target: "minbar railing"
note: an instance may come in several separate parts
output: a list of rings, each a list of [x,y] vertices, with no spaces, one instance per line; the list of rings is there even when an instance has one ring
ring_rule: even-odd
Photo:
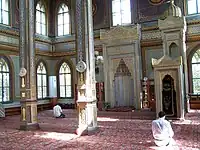
[[[6,117],[5,116],[5,110],[1,102],[0,105],[0,118]]]
[[[190,93],[188,94],[189,98],[189,101],[190,109],[200,109],[200,93]]]

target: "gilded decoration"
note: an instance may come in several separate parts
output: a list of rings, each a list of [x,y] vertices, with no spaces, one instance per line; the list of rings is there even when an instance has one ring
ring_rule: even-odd
[[[177,57],[176,59],[172,59],[172,58],[166,55],[165,55],[159,59],[156,59],[152,58],[152,63],[153,67],[165,67],[174,66],[178,66],[182,64],[182,57]]]
[[[162,4],[165,0],[149,0],[149,3],[153,5],[158,5]]]
[[[118,40],[128,39],[139,40],[140,38],[140,29],[139,25],[135,26],[128,27],[122,26],[117,26],[112,28],[108,30],[102,29],[100,31],[100,40],[106,40],[104,41],[109,40],[109,41]]]

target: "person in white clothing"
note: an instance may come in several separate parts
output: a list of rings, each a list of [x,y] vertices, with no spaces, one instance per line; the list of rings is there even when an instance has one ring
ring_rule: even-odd
[[[53,113],[54,117],[59,118],[65,118],[65,116],[62,111],[62,107],[61,109],[60,104],[59,106],[58,104],[54,106],[53,109]]]
[[[165,119],[165,114],[162,110],[158,115],[160,117],[156,120],[152,121],[152,131],[154,139],[155,144],[160,147],[163,146],[171,146],[176,143],[175,142],[173,139],[174,133],[172,128],[170,122]]]

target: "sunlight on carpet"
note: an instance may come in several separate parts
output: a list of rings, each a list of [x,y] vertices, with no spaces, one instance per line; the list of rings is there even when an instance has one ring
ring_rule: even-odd
[[[66,133],[62,133],[52,132],[48,132],[42,135],[38,134],[34,135],[34,136],[47,139],[53,139],[57,140],[68,141],[73,139],[77,137],[77,135],[76,134]]]
[[[112,122],[116,121],[119,121],[119,119],[108,118],[104,117],[99,117],[98,116],[97,121],[114,121]]]

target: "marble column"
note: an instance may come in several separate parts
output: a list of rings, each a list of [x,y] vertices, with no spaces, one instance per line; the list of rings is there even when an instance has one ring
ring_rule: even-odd
[[[93,26],[92,5],[92,1],[90,0],[77,0],[76,3],[76,22],[77,56],[77,66],[76,66],[78,74],[78,98],[77,103],[79,115],[79,126],[78,124],[77,134],[80,135],[87,134],[91,131],[93,131],[97,129],[97,108],[96,103],[95,72],[95,66],[94,47]]]
[[[35,47],[34,34],[35,25],[34,18],[35,14],[34,9],[35,8],[34,4],[34,0],[21,0],[19,1],[20,13],[20,41],[19,45],[20,53],[20,84],[21,108],[20,129],[23,130],[27,130],[38,129],[39,125],[37,119],[37,110],[36,89],[36,84],[35,63]]]

